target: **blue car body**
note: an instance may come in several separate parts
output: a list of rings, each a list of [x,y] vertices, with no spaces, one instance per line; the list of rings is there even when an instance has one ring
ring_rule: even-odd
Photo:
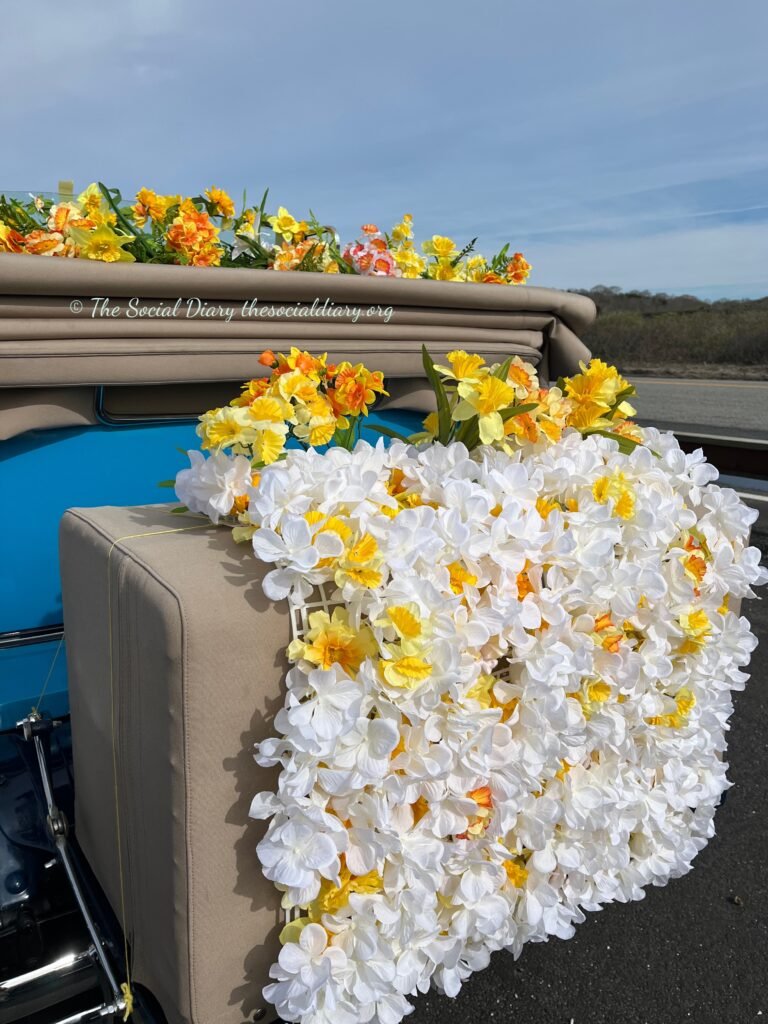
[[[65,510],[71,506],[132,505],[168,502],[170,492],[157,484],[172,477],[188,462],[181,451],[200,447],[194,421],[171,422],[140,425],[99,425],[31,431],[0,443],[0,479],[2,483],[4,523],[0,527],[4,550],[0,562],[0,634],[14,642],[0,646],[0,729],[10,728],[34,706],[53,717],[64,715],[68,709],[65,653],[59,630],[63,619],[58,562],[58,524]],[[420,428],[423,415],[399,410],[370,417],[371,424],[378,422],[408,434]],[[362,435],[373,442],[381,435],[367,428]]]

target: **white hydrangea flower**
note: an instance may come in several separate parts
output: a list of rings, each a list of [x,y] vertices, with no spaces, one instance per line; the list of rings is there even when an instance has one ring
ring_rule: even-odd
[[[191,464],[190,468],[182,470],[177,474],[175,488],[178,498],[190,511],[207,515],[214,523],[218,523],[221,517],[230,515],[236,498],[245,496],[251,485],[252,470],[249,459],[242,455],[231,455],[223,451],[215,452],[206,458],[200,450],[191,450],[187,453]]]
[[[728,784],[723,756],[732,691],[743,687],[754,640],[747,621],[728,607],[768,579],[747,539],[754,516],[732,491],[719,488],[701,453],[683,454],[672,435],[647,429],[644,446],[622,455],[614,439],[567,430],[556,444],[521,445],[513,455],[484,448],[358,444],[354,451],[290,451],[251,487],[232,455],[194,465],[182,483],[197,510],[223,515],[231,492],[245,487],[255,555],[272,566],[263,583],[268,598],[291,600],[297,609],[322,593],[329,609],[344,608],[344,616],[313,616],[286,679],[286,696],[272,736],[258,744],[258,763],[281,767],[276,792],[257,795],[250,813],[271,820],[257,851],[266,875],[283,890],[283,906],[298,909],[300,936],[284,946],[265,993],[284,1020],[308,1024],[397,1023],[413,1008],[408,998],[433,986],[451,995],[500,948],[519,955],[526,942],[570,936],[585,914],[610,902],[640,899],[647,884],[661,885],[685,872],[712,834],[715,809]]]

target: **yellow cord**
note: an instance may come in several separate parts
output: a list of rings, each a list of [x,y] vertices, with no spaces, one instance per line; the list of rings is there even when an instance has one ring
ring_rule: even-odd
[[[44,683],[39,697],[36,703],[31,710],[31,714],[36,715],[38,714],[55,666],[61,650],[64,639],[63,631],[60,638],[53,657]]]
[[[125,968],[126,981],[121,984],[121,991],[124,1001],[124,1010],[123,1021],[127,1021],[133,1010],[133,994],[131,986],[131,972],[126,917],[125,888],[120,821],[120,812],[114,690],[112,608],[111,563],[112,553],[117,545],[127,540],[158,536],[212,527],[210,520],[190,527],[159,530],[123,536],[112,542],[107,559],[107,603],[108,625],[109,675],[111,711],[111,724],[113,773],[118,870],[121,911],[121,922],[123,931]]]

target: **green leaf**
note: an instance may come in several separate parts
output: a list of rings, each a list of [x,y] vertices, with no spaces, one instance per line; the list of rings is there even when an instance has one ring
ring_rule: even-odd
[[[346,429],[337,428],[331,440],[331,444],[343,448],[347,450],[351,450],[354,444],[354,424]]]
[[[644,447],[643,442],[635,440],[627,436],[616,434],[608,430],[600,429],[592,429],[584,432],[583,436],[589,436],[595,434],[609,438],[616,441],[620,451],[624,454],[629,454],[638,447]]]
[[[503,381],[507,381],[508,374],[514,357],[510,356],[501,364],[493,374],[494,377]]]
[[[407,436],[381,424],[367,423],[367,428],[378,432],[385,436],[407,443],[411,443],[411,437]]]
[[[189,512],[188,506],[179,506],[171,509],[171,514],[178,515],[183,514]]]
[[[471,450],[478,446],[480,441],[479,434],[479,417],[473,416],[462,423],[455,436],[455,442],[465,444],[468,450]]]
[[[174,488],[176,483],[175,479],[168,479],[170,480],[165,480],[158,482],[157,486],[160,488]]]
[[[432,359],[425,345],[422,345],[422,360],[426,375],[436,395],[438,419],[438,442],[448,444],[452,427],[451,410],[443,383],[435,367]]]
[[[451,266],[455,267],[460,263],[462,259],[470,253],[474,248],[477,241],[477,237],[475,237],[460,251],[456,257],[451,260]]]
[[[509,407],[501,411],[502,420],[506,422],[509,419],[515,416],[523,414],[534,410],[538,407],[538,403],[524,403],[519,405]]]

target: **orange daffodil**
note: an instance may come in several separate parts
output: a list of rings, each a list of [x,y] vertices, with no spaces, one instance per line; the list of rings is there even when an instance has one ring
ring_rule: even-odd
[[[256,851],[265,877],[274,882],[292,919],[280,935],[283,949],[264,994],[282,1019],[322,1024],[329,1001],[348,1020],[363,1019],[376,1004],[394,1024],[410,1009],[398,968],[418,935],[418,988],[433,977],[457,987],[472,965],[484,965],[492,951],[571,932],[573,920],[611,900],[639,899],[642,884],[661,884],[682,873],[713,828],[714,807],[727,784],[722,760],[731,689],[740,687],[753,642],[746,620],[729,611],[729,592],[744,597],[768,578],[747,538],[753,516],[732,492],[712,484],[700,454],[685,457],[673,435],[646,431],[626,419],[628,386],[614,369],[596,361],[554,388],[542,387],[534,366],[517,358],[490,367],[481,356],[456,349],[427,369],[440,399],[431,430],[413,443],[352,444],[354,429],[384,385],[379,373],[293,348],[288,353],[263,352],[258,361],[268,375],[248,381],[231,405],[205,414],[199,426],[203,447],[176,479],[177,494],[189,510],[230,526],[266,566],[261,585],[267,600],[289,601],[291,630],[283,706],[275,717],[276,734],[256,745],[257,763],[282,768],[272,790],[255,795],[250,814],[270,820]],[[318,453],[332,430],[343,445]],[[451,975],[458,955],[468,970]],[[303,447],[284,448],[289,436]]]
[[[381,373],[370,371],[361,364],[353,365],[347,362],[329,365],[325,354],[318,357],[294,347],[286,354],[265,350],[257,361],[270,371],[269,376],[255,378],[245,383],[241,393],[228,406],[208,411],[201,417],[197,430],[203,450],[214,452],[228,451],[250,457],[254,466],[266,466],[284,457],[287,441],[292,438],[305,447],[322,447],[334,441],[350,446],[355,440],[355,430],[379,394],[386,394]],[[355,571],[355,552],[351,550],[349,572]]]

